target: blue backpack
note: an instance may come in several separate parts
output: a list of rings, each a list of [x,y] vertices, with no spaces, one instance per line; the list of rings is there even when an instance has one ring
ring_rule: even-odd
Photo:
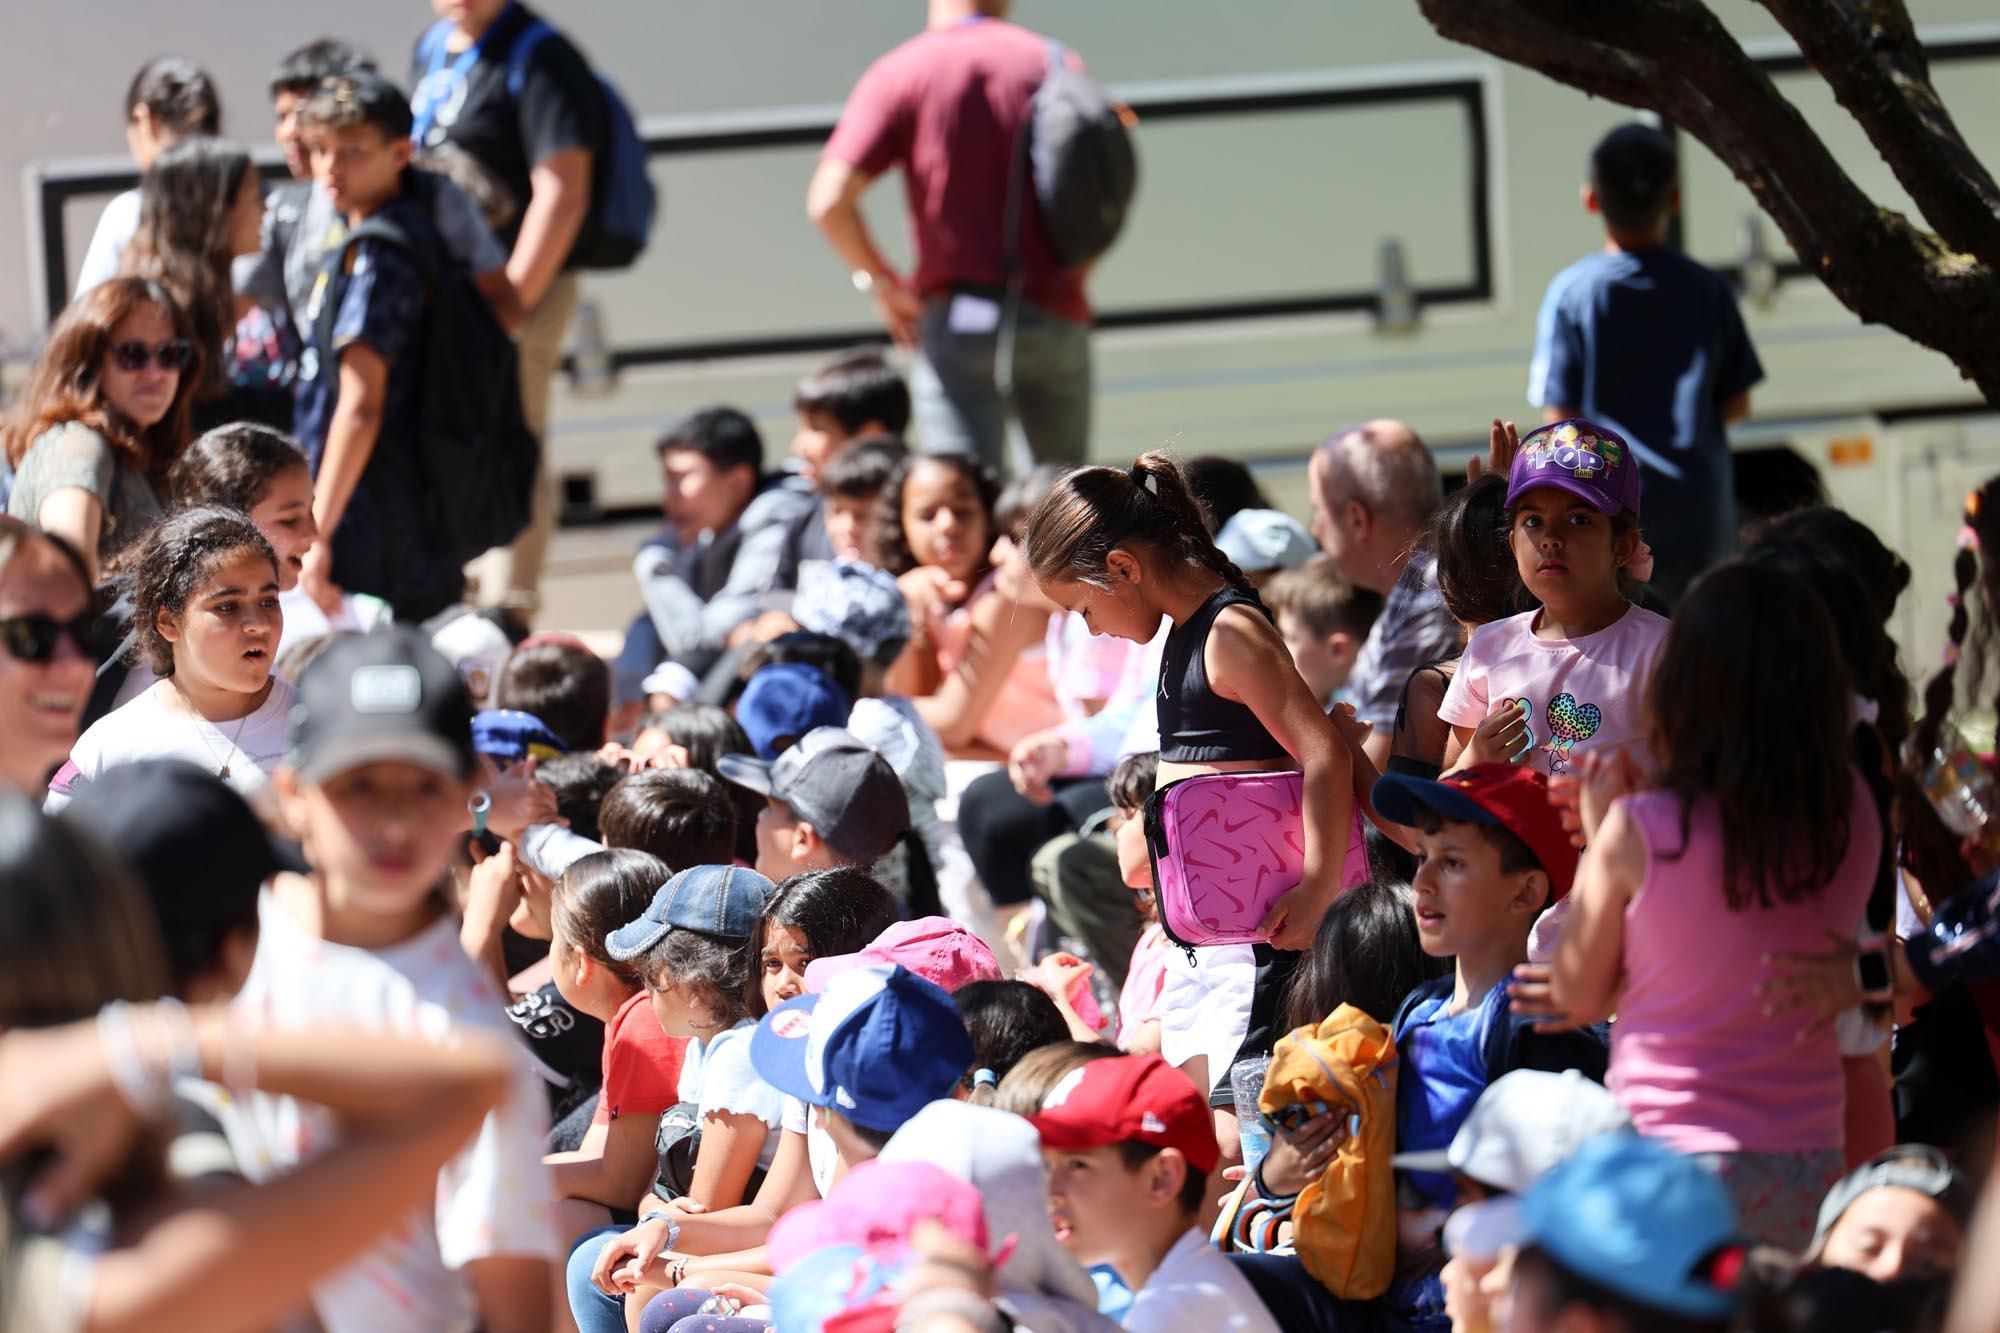
[[[598,145],[594,166],[592,205],[574,244],[571,257],[579,267],[596,270],[617,270],[631,266],[648,245],[657,210],[657,191],[648,173],[648,152],[628,103],[607,78],[597,75],[606,110],[606,141]],[[506,85],[509,97],[519,100],[534,51],[556,31],[537,17],[516,35],[506,56]],[[428,31],[419,46],[422,59],[441,51],[452,24],[442,19]]]

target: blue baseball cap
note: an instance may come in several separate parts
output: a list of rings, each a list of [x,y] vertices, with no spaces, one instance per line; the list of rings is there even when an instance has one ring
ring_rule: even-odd
[[[671,931],[679,928],[732,939],[749,939],[765,902],[776,886],[755,871],[741,866],[705,865],[682,870],[658,890],[641,918],[611,932],[605,939],[606,952],[617,961],[629,961],[652,948]]]
[[[473,745],[477,753],[507,765],[533,757],[544,760],[568,753],[568,747],[540,718],[521,710],[488,709],[475,714],[472,721]]]
[[[951,1093],[973,1061],[974,1051],[962,1017],[947,991],[899,966],[868,966],[835,976],[822,993],[801,995],[766,1014],[751,1037],[752,1067],[770,1085],[811,1105],[828,1108],[859,1125],[880,1132],[893,1132],[928,1104]]]
[[[798,662],[767,665],[756,672],[745,686],[737,705],[736,717],[758,756],[767,761],[778,758],[780,739],[798,740],[819,727],[844,727],[851,710],[851,701],[831,678],[814,666]]]
[[[1739,1297],[1709,1275],[1718,1254],[1741,1245],[1732,1201],[1716,1176],[1695,1161],[1640,1135],[1609,1133],[1588,1141],[1568,1160],[1542,1176],[1521,1200],[1520,1219],[1524,1239],[1537,1245],[1560,1266],[1639,1305],[1699,1320],[1725,1319],[1735,1312]]]
[[[1281,511],[1255,508],[1237,511],[1215,535],[1215,546],[1247,575],[1295,568],[1320,552],[1319,545],[1306,527],[1295,518]]]

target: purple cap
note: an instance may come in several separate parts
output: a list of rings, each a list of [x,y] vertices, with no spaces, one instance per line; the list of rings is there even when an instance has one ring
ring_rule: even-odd
[[[1640,510],[1641,485],[1637,463],[1627,443],[1617,434],[1589,420],[1577,418],[1544,425],[1523,437],[1512,465],[1506,502],[1511,508],[1525,492],[1542,487],[1554,487],[1578,496],[1609,517],[1628,510],[1636,516]]]

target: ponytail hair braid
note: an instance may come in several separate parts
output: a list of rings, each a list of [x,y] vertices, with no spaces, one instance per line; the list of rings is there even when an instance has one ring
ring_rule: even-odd
[[[1201,507],[1173,459],[1158,451],[1144,454],[1127,469],[1093,467],[1074,470],[1061,478],[1030,515],[1025,544],[1030,573],[1040,585],[1066,579],[1101,587],[1108,586],[1107,559],[1113,548],[1134,545],[1151,546],[1161,560],[1206,569],[1263,605],[1248,577],[1213,543]]]
[[[1954,592],[1944,664],[1923,690],[1923,711],[1913,730],[1898,793],[1903,825],[1904,858],[1934,902],[1942,902],[1973,878],[1956,836],[1943,824],[1923,790],[1922,776],[1932,762],[1946,721],[1958,695],[1958,669],[1969,651],[1971,658],[1969,678],[1975,689],[1982,675],[1986,641],[1990,636],[1996,589],[1990,586],[1996,572],[1993,561],[1983,557],[1983,547],[2000,540],[2000,476],[1995,476],[1967,497],[1964,522],[1953,564]],[[1986,602],[1975,632],[1971,606],[1975,598]]]

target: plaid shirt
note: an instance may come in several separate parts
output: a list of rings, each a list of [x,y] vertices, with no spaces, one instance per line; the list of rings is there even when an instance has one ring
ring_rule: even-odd
[[[1388,595],[1351,672],[1346,689],[1360,720],[1385,731],[1394,724],[1402,689],[1412,672],[1429,661],[1456,656],[1460,649],[1460,628],[1444,606],[1436,583],[1436,558],[1427,551],[1414,554]]]

